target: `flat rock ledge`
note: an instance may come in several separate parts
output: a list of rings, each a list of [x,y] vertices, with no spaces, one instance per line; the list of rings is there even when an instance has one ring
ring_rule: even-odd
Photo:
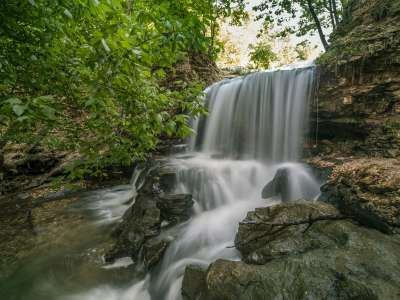
[[[243,261],[218,260],[206,268],[199,266],[187,266],[183,281],[182,294],[186,300],[285,299],[395,299],[400,298],[400,240],[397,235],[388,235],[376,230],[364,227],[340,213],[338,209],[328,203],[305,201],[299,201],[258,209],[249,213],[240,225],[235,241],[235,245],[242,255]]]

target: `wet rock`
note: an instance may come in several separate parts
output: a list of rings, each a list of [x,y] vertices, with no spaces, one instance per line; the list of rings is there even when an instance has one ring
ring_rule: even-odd
[[[161,259],[169,243],[170,239],[163,239],[162,234],[172,226],[185,221],[190,218],[193,204],[192,196],[187,194],[174,194],[172,193],[175,188],[177,170],[171,165],[166,164],[164,161],[159,161],[156,165],[149,166],[145,182],[139,192],[134,203],[126,212],[123,217],[123,220],[114,231],[113,235],[116,241],[113,247],[105,256],[106,262],[112,262],[121,257],[130,256],[135,263],[144,263],[145,267],[150,268],[157,264]]]
[[[242,254],[245,261],[235,261],[219,260],[211,264],[203,278],[205,284],[200,297],[186,297],[186,299],[216,300],[255,299],[393,299],[400,297],[400,243],[399,239],[368,228],[362,227],[348,219],[344,219],[335,207],[325,203],[301,201],[297,203],[287,203],[268,208],[262,208],[248,214],[244,222],[240,224],[235,243]],[[193,291],[196,287],[188,291],[189,278],[184,278],[183,289],[186,295],[196,295]],[[184,277],[190,277],[191,270]]]
[[[119,225],[113,235],[117,237],[117,241],[114,247],[106,254],[105,259],[108,262],[112,262],[117,258],[128,256],[132,257],[133,261],[137,260],[138,256],[143,245],[146,240],[159,234],[161,221],[160,211],[157,207],[157,204],[154,198],[147,196],[139,195],[132,207],[128,209],[123,218],[123,222]]]
[[[207,290],[206,281],[206,276],[207,270],[205,267],[197,265],[188,265],[185,270],[184,277],[182,284],[182,295],[184,299],[203,299],[206,295],[203,293]]]
[[[176,187],[177,179],[177,172],[176,167],[167,165],[160,168],[157,172],[158,179],[159,185],[160,190],[165,193],[169,193],[173,192]]]
[[[134,261],[138,260],[142,249],[144,250],[143,255],[147,261],[145,264],[151,267],[160,259],[167,245],[166,241],[160,241],[156,243],[151,240],[162,233],[165,223],[167,228],[174,225],[187,220],[190,216],[190,214],[193,204],[192,196],[187,194],[171,195],[162,195],[154,194],[152,195],[139,195],[134,204],[125,214],[122,222],[115,231],[114,234],[117,240],[115,246],[109,251],[105,257],[107,262],[111,262],[118,258],[126,256],[130,256]]]
[[[327,182],[322,188],[321,200],[334,205],[344,214],[351,216],[356,219],[362,224],[379,230],[388,233],[396,231],[400,228],[400,161],[392,159],[367,158],[369,159],[356,159],[335,167]]]
[[[157,206],[160,210],[162,219],[166,221],[171,224],[176,224],[188,220],[190,217],[192,208],[194,203],[191,195],[185,194],[177,194],[167,195],[163,194],[158,196],[157,202]]]
[[[180,145],[175,145],[171,147],[171,154],[179,154],[187,152],[189,148],[189,145],[187,144],[178,144]]]
[[[158,239],[151,239],[146,242],[143,248],[144,256],[144,262],[145,266],[149,269],[154,266],[161,260],[164,253],[169,243],[166,241]]]
[[[264,198],[268,198],[280,195],[283,201],[285,202],[291,200],[290,198],[289,191],[289,180],[290,172],[288,168],[281,168],[279,169],[278,169],[273,179],[263,188],[262,193],[262,197]]]

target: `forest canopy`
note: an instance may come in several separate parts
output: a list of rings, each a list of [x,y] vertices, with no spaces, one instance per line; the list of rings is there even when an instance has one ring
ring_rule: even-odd
[[[259,19],[264,19],[266,23],[271,23],[280,27],[280,35],[295,34],[298,36],[302,36],[312,33],[317,32],[321,42],[326,51],[329,47],[329,34],[335,30],[341,21],[344,9],[347,5],[348,0],[262,0],[260,4],[254,7],[254,10],[259,13],[258,16]]]
[[[0,2],[0,155],[8,143],[23,143],[42,146],[59,151],[78,152],[79,157],[70,168],[72,178],[81,178],[87,174],[101,173],[104,166],[115,164],[129,164],[135,159],[143,158],[155,149],[162,136],[187,136],[191,131],[186,120],[205,112],[199,97],[204,86],[197,82],[173,82],[179,89],[170,88],[165,82],[177,63],[193,53],[202,53],[213,59],[220,49],[215,36],[217,28],[216,21],[217,17],[231,17],[238,22],[243,13],[244,1],[240,0],[230,1],[182,0],[176,1],[154,0],[10,0]]]

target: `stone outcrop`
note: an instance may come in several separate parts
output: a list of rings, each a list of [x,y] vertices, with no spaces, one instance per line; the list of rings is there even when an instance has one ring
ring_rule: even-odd
[[[333,204],[343,213],[356,219],[363,225],[375,228],[384,232],[389,233],[399,231],[400,227],[400,161],[393,159],[381,159],[383,158],[368,159],[364,158],[349,161],[335,167],[327,182],[322,188],[321,200]]]
[[[219,300],[252,299],[394,299],[400,296],[400,240],[384,234],[378,231],[362,227],[341,215],[336,208],[328,204],[317,202],[283,203],[274,207],[258,209],[254,212],[250,212],[244,221],[240,224],[235,243],[243,256],[244,262],[220,260],[213,263],[205,270],[191,266],[187,268],[183,282],[183,295],[187,300],[196,299]]]
[[[319,59],[320,77],[318,99],[312,104],[312,135],[315,145],[315,137],[318,136],[318,143],[312,154],[319,153],[330,154],[334,152],[349,155],[362,155],[390,157],[400,157],[400,25],[400,0],[354,0],[349,3],[342,23],[339,29],[331,39],[332,43],[331,49]]]
[[[398,231],[400,210],[399,202],[400,114],[400,25],[400,0],[351,0],[347,6],[341,25],[331,38],[332,44],[330,50],[319,58],[320,79],[318,96],[312,107],[312,133],[313,147],[309,147],[311,156],[308,160],[328,181],[322,188],[321,200],[333,204],[343,213],[356,219],[362,224],[389,233]]]
[[[106,254],[105,258],[107,262],[111,262],[118,258],[130,256],[135,263],[144,263],[145,268],[150,268],[157,264],[161,259],[168,245],[174,237],[167,233],[168,229],[179,223],[186,221],[190,218],[193,203],[192,196],[187,194],[174,194],[176,175],[177,170],[173,166],[165,164],[165,162],[159,162],[147,168],[151,171],[146,175],[146,182],[139,191],[134,203],[126,212],[122,221],[115,230],[113,234],[116,240],[115,244],[111,250]]]
[[[323,237],[318,229],[323,224],[328,224],[333,220],[340,220],[345,218],[331,205],[320,203],[315,203],[310,201],[296,202],[256,209],[254,212],[249,212],[245,220],[240,223],[238,232],[236,236],[235,245],[237,249],[241,252],[243,261],[253,264],[264,264],[271,260],[291,254],[305,252],[311,249],[333,246],[336,242],[334,237],[331,239],[329,235]]]

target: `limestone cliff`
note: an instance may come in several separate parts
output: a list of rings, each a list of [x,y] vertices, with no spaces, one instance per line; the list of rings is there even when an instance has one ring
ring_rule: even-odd
[[[394,157],[400,156],[400,0],[355,0],[350,3],[347,9],[342,23],[338,31],[332,37],[332,45],[329,51],[318,60],[320,67],[320,78],[318,99],[314,104],[312,110],[312,117],[313,139],[317,138],[318,152],[328,152],[338,151],[342,153],[373,156]]]
[[[400,216],[399,204],[400,186],[395,183],[400,176],[399,164],[400,152],[400,0],[353,0],[349,4],[339,30],[332,36],[332,48],[319,59],[319,68],[320,76],[318,96],[312,107],[312,127],[313,145],[309,162],[323,169],[329,168],[332,172],[327,183],[322,189],[322,200],[327,201],[337,206],[346,214],[350,214],[362,223],[386,232],[398,231]],[[384,185],[386,181],[393,183],[389,192]]]

